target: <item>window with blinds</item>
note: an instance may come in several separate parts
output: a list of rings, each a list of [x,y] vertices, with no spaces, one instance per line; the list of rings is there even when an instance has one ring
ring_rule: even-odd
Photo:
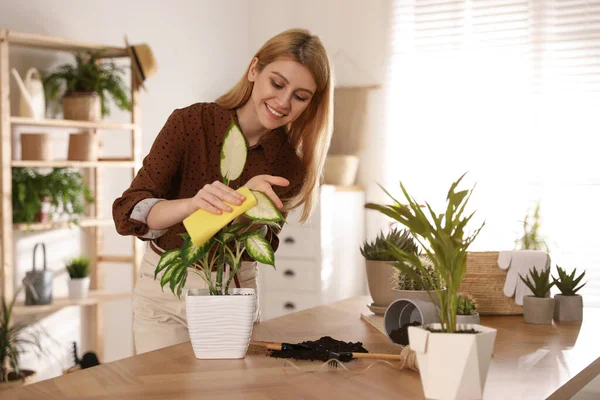
[[[600,214],[595,210],[600,201],[600,160],[597,142],[600,132],[600,0],[396,0],[394,4],[388,91],[386,109],[388,139],[384,181],[396,186],[399,179],[420,199],[443,204],[448,186],[463,173],[468,171],[465,184],[476,186],[472,204],[479,222],[487,222],[472,250],[508,250],[514,248],[514,241],[521,233],[521,221],[540,201],[543,233],[549,245],[553,263],[567,269],[585,270],[588,283],[582,291],[586,305],[600,305]]]

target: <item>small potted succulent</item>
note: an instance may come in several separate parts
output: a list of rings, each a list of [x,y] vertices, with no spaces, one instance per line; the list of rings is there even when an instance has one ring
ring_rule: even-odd
[[[583,318],[583,303],[582,296],[577,293],[587,282],[578,286],[585,275],[585,271],[580,275],[576,277],[576,268],[569,274],[559,266],[557,266],[558,278],[552,277],[554,283],[561,293],[554,295],[555,302],[554,315],[554,319],[560,321],[581,321]]]
[[[551,324],[553,319],[554,311],[554,299],[550,297],[550,289],[555,283],[549,279],[551,270],[547,268],[540,272],[534,267],[529,272],[529,276],[525,277],[519,274],[520,278],[531,291],[534,295],[528,295],[523,298],[523,313],[525,322],[533,324]]]
[[[70,278],[68,282],[69,296],[72,299],[82,299],[88,296],[90,281],[89,272],[90,274],[90,260],[85,257],[81,256],[69,260],[66,264],[66,268]]]
[[[423,269],[408,265],[399,266],[400,261],[397,261],[392,264],[395,269],[395,280],[396,284],[394,288],[397,298],[426,301],[431,302],[440,308],[439,295],[445,290],[443,281],[435,269],[427,254],[419,256]],[[407,268],[411,270],[411,275],[405,272]]]
[[[361,253],[366,261],[366,271],[369,291],[373,300],[373,306],[383,308],[389,306],[393,301],[397,299],[399,294],[393,290],[395,280],[394,278],[396,269],[392,266],[395,259],[392,255],[388,254],[388,243],[392,243],[397,247],[412,254],[416,254],[418,250],[416,244],[408,231],[393,228],[385,234],[381,231],[373,241],[365,241],[360,249]]]
[[[475,300],[471,294],[467,292],[460,292],[458,296],[457,319],[457,324],[480,324],[480,318],[479,314],[477,310],[477,304]]]

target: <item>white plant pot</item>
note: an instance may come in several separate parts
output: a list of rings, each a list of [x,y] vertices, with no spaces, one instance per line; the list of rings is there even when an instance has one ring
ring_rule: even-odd
[[[69,297],[72,299],[80,299],[87,298],[89,290],[90,282],[90,277],[84,277],[86,278],[70,279],[68,282]]]
[[[480,317],[479,313],[475,313],[477,314],[469,315],[456,315],[456,323],[459,324],[480,324]]]
[[[189,334],[196,359],[237,359],[245,357],[251,336],[253,327],[256,299],[255,288],[235,288],[229,290],[230,295],[210,296],[208,289],[189,289],[186,295],[186,314]]]
[[[431,332],[421,327],[408,327],[410,348],[416,352],[418,365],[425,397],[429,399],[482,399],[497,332],[495,329],[476,324],[462,326],[467,329],[472,328],[480,332],[476,334],[460,333],[452,334]],[[438,323],[428,325],[434,329],[440,329],[441,325]]]

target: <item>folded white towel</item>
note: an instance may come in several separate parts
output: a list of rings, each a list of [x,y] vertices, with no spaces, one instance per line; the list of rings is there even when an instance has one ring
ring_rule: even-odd
[[[532,295],[531,291],[520,278],[519,274],[526,278],[529,274],[529,272],[534,266],[539,273],[549,268],[551,263],[549,254],[543,251],[537,250],[519,250],[517,251],[503,251],[499,252],[498,265],[501,269],[508,270],[504,288],[504,292],[505,296],[510,297],[515,296],[515,303],[519,305],[523,305],[523,297],[527,295]]]

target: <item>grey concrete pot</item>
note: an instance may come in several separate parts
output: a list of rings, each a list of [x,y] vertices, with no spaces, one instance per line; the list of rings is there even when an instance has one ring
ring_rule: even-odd
[[[480,317],[479,313],[475,313],[477,314],[469,315],[456,315],[456,321],[457,325],[470,324],[480,324]]]
[[[555,301],[554,312],[554,319],[558,321],[582,321],[583,317],[583,303],[581,295],[575,295],[569,296],[558,294],[554,296]]]
[[[550,297],[540,298],[533,296],[525,296],[523,300],[523,308],[524,322],[532,324],[551,324],[553,319],[554,311],[554,299]]]
[[[405,299],[416,300],[433,303],[439,308],[440,306],[439,295],[446,291],[446,289],[440,290],[431,291],[421,290],[404,290],[396,288],[392,290],[394,291],[396,299]]]

